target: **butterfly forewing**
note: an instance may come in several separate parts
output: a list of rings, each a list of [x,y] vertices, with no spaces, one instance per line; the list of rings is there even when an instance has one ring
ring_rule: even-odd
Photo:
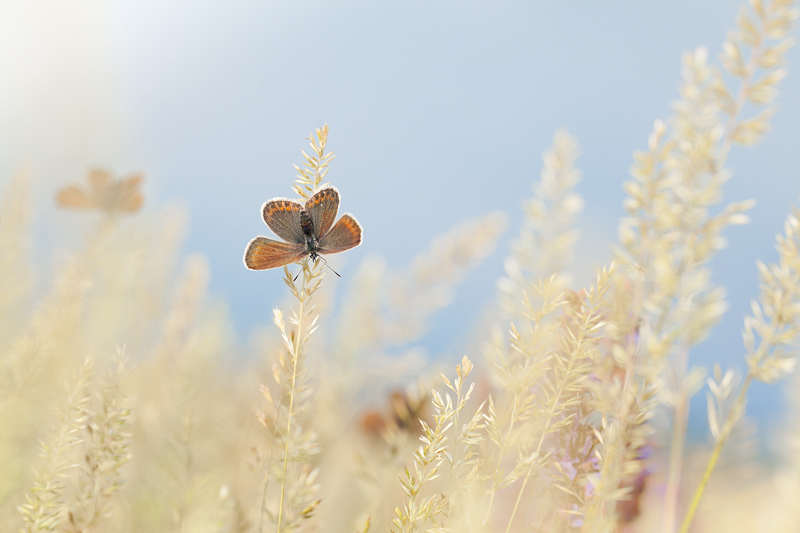
[[[111,175],[108,171],[100,169],[91,170],[88,178],[91,185],[96,191],[101,191],[107,188],[111,184],[112,180]]]
[[[337,253],[345,251],[357,246],[361,243],[362,233],[362,229],[360,225],[353,216],[349,214],[345,214],[328,233],[323,236],[319,243],[320,253],[327,254]]]
[[[76,186],[70,186],[58,192],[56,199],[58,205],[65,207],[83,209],[88,209],[96,207],[96,204],[92,198],[86,194],[83,190]]]
[[[312,219],[315,234],[318,239],[325,235],[331,228],[338,212],[339,200],[339,194],[337,189],[333,187],[328,187],[318,191],[306,202],[305,207]]]
[[[304,245],[280,242],[263,237],[257,237],[248,244],[244,257],[244,262],[247,268],[253,270],[261,270],[274,268],[284,266],[299,261],[309,253]]]
[[[290,243],[297,244],[305,243],[305,240],[300,223],[300,213],[304,206],[300,203],[296,201],[285,199],[274,199],[265,203],[262,208],[262,213],[264,221],[275,234],[282,239]]]

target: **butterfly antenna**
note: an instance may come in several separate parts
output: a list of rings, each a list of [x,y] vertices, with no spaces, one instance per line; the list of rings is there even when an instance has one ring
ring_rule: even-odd
[[[335,274],[339,277],[341,278],[342,276],[332,268],[329,266],[327,260],[320,256],[319,258],[324,262],[326,267],[328,268]]]

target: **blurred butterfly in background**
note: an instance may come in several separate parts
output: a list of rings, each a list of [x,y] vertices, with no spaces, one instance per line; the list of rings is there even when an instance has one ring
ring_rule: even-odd
[[[141,174],[135,174],[125,179],[114,180],[110,172],[100,169],[94,169],[89,173],[88,180],[89,184],[88,188],[77,185],[71,185],[59,191],[56,198],[57,206],[75,209],[97,209],[109,215],[124,213],[134,213],[142,207],[144,198],[139,188],[144,178]]]
[[[307,256],[316,262],[321,254],[330,254],[342,252],[358,246],[362,239],[362,227],[351,214],[345,214],[333,225],[338,209],[340,196],[337,189],[331,186],[319,190],[304,203],[279,197],[263,203],[262,212],[264,221],[275,234],[286,242],[275,241],[262,236],[254,238],[247,246],[244,257],[245,266],[252,270],[261,270],[279,267],[298,262]]]

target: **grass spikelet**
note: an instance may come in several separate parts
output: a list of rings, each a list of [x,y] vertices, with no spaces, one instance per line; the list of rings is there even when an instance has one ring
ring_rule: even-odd
[[[488,523],[496,495],[499,490],[512,484],[529,473],[542,467],[539,451],[525,450],[538,436],[542,436],[538,403],[540,382],[552,367],[552,348],[555,344],[559,325],[554,313],[566,303],[560,290],[560,280],[554,276],[533,286],[541,303],[536,309],[527,299],[525,329],[520,331],[511,323],[508,346],[502,337],[495,337],[494,364],[494,376],[502,397],[497,401],[490,395],[486,420],[488,438],[495,445],[490,455],[492,463],[490,496],[483,524]],[[505,472],[504,464],[509,454],[516,454],[518,458],[511,472]]]
[[[131,438],[130,427],[130,420],[132,409],[132,400],[121,393],[120,382],[126,369],[127,360],[123,351],[119,350],[115,359],[116,367],[105,375],[100,384],[100,389],[95,395],[95,405],[89,407],[87,420],[84,430],[82,461],[79,468],[80,477],[77,491],[70,505],[68,519],[72,530],[79,532],[92,531],[102,521],[110,516],[117,491],[123,483],[122,469],[129,459]]]
[[[595,344],[601,336],[607,293],[614,268],[599,273],[596,287],[583,295],[561,292],[559,280],[554,277],[535,286],[540,306],[534,306],[528,297],[525,302],[526,331],[520,331],[512,324],[508,353],[501,344],[496,348],[496,378],[501,388],[500,402],[490,397],[486,420],[487,436],[495,446],[488,509],[483,521],[491,529],[497,529],[498,525],[490,525],[492,506],[498,491],[513,486],[514,502],[505,524],[505,531],[510,531],[525,496],[530,497],[526,489],[533,479],[538,503],[533,521],[545,528],[558,528],[582,522],[583,494],[589,473],[583,465],[588,465],[593,451],[591,440],[593,434],[584,403],[590,392],[587,379],[594,368]],[[546,501],[551,501],[556,513],[549,509]],[[581,475],[577,475],[576,465],[581,466]],[[563,310],[563,316],[557,317],[557,310]],[[506,463],[512,468],[505,471]],[[548,484],[547,477],[555,481]]]
[[[795,41],[787,35],[797,17],[792,1],[778,1],[754,2],[750,7],[742,6],[738,15],[736,30],[729,33],[720,59],[723,67],[731,75],[739,80],[739,91],[735,99],[728,91],[719,74],[715,74],[713,88],[721,110],[728,115],[725,140],[721,152],[723,162],[731,144],[752,145],[757,143],[769,129],[769,120],[775,112],[775,107],[769,107],[748,118],[739,118],[746,103],[758,106],[771,106],[778,94],[777,86],[787,73],[783,67],[785,54]]]
[[[616,531],[621,523],[631,522],[639,516],[637,500],[642,491],[635,495],[636,486],[643,484],[648,474],[644,464],[647,454],[648,437],[654,432],[649,423],[655,411],[657,387],[645,380],[636,379],[628,366],[623,364],[614,368],[609,376],[592,386],[596,403],[595,409],[602,414],[601,424],[595,429],[597,446],[594,451],[599,467],[598,471],[591,473],[586,477],[592,488],[592,496],[586,503],[584,531],[610,532]],[[624,372],[624,380],[619,379],[619,371]]]
[[[389,302],[392,321],[387,329],[388,341],[397,345],[417,339],[425,332],[428,319],[436,311],[451,304],[453,287],[464,279],[468,269],[475,267],[492,252],[499,237],[508,224],[502,213],[493,213],[461,224],[445,234],[435,238],[427,251],[416,257],[408,274],[396,277],[390,288]]]
[[[569,304],[564,306],[566,316],[559,329],[561,336],[560,344],[553,347],[549,358],[547,371],[539,385],[539,395],[537,399],[536,419],[540,424],[538,443],[535,448],[522,445],[523,457],[527,456],[530,467],[525,469],[521,485],[505,531],[510,530],[527,484],[547,462],[554,465],[555,469],[570,481],[570,486],[556,483],[553,487],[572,497],[569,503],[579,509],[583,508],[583,486],[587,482],[571,474],[564,475],[564,464],[573,467],[573,462],[586,462],[591,452],[591,448],[575,455],[588,431],[583,427],[582,401],[588,393],[587,380],[594,367],[595,343],[601,336],[606,300],[606,294],[610,287],[610,279],[614,270],[613,266],[598,273],[596,285],[589,290],[585,298],[570,298]],[[545,439],[561,434],[564,438],[559,446],[553,446],[549,453],[545,453]],[[577,516],[570,516],[569,520],[574,524],[581,521],[579,512]],[[522,462],[518,462],[518,470]]]
[[[223,461],[219,454],[207,449],[213,440],[205,432],[217,432],[214,394],[218,392],[210,376],[216,372],[215,363],[211,356],[217,343],[210,335],[212,328],[200,322],[198,315],[207,290],[208,268],[204,258],[194,255],[188,259],[173,295],[170,310],[161,320],[161,333],[157,339],[150,358],[137,375],[137,385],[140,392],[135,422],[132,429],[137,442],[133,442],[131,470],[135,489],[131,494],[128,512],[136,530],[189,527],[209,522],[219,489],[213,474],[217,466],[209,461]]]
[[[436,389],[431,390],[435,424],[433,428],[421,419],[422,428],[421,445],[414,450],[414,475],[406,468],[400,482],[407,497],[402,509],[396,506],[392,523],[392,532],[415,533],[430,525],[425,531],[448,531],[444,527],[445,516],[454,516],[453,501],[462,485],[474,479],[480,464],[480,458],[476,450],[482,439],[479,432],[482,426],[482,404],[468,422],[460,429],[458,425],[459,416],[474,391],[474,382],[465,390],[465,381],[474,367],[466,355],[456,369],[456,378],[451,382],[444,374],[440,374],[442,381],[455,395],[455,402],[448,392],[443,397]],[[421,496],[423,489],[441,475],[440,469],[445,462],[450,467],[449,486],[449,497],[439,493]],[[451,449],[447,433],[452,427],[454,435]]]
[[[31,208],[29,176],[23,172],[14,177],[4,192],[0,206],[0,270],[0,353],[5,353],[14,332],[19,329],[23,318],[19,311],[25,304],[26,298],[33,284],[32,273],[27,265],[29,247],[28,243],[30,226]]]
[[[385,352],[392,347],[401,347],[420,338],[426,331],[432,314],[452,303],[454,287],[465,279],[468,270],[475,267],[491,253],[507,223],[505,216],[499,213],[492,213],[460,224],[451,230],[434,238],[430,246],[416,257],[408,271],[390,272],[380,259],[368,258],[355,274],[350,290],[346,293],[340,320],[337,325],[334,352],[341,362],[350,363],[367,350],[372,354]]]
[[[577,238],[574,222],[577,215],[583,208],[583,200],[574,190],[580,179],[580,173],[574,166],[580,151],[576,139],[565,130],[558,130],[554,135],[552,148],[543,155],[544,164],[540,180],[534,184],[534,196],[523,203],[525,218],[519,236],[512,245],[512,252],[505,262],[506,277],[499,280],[501,306],[508,316],[515,318],[525,312],[518,294],[528,290],[529,285],[537,280],[558,274],[566,285],[569,280],[564,277],[564,269],[569,265],[572,255],[572,248]]]
[[[67,395],[61,407],[60,418],[60,427],[47,440],[41,443],[42,465],[35,473],[33,486],[26,495],[26,503],[19,507],[23,522],[22,532],[29,533],[56,530],[64,519],[65,493],[67,485],[66,479],[74,466],[74,456],[82,440],[82,433],[87,421],[88,388],[91,382],[94,362],[88,357],[72,383],[67,384]]]
[[[13,379],[12,390],[22,391],[31,381],[36,381],[37,374],[55,362],[51,360],[56,346],[67,344],[78,322],[90,286],[90,277],[86,254],[69,259],[59,275],[52,294],[44,301],[34,313],[25,332],[17,337],[12,346],[9,358]]]
[[[484,415],[483,410],[485,401],[479,406],[466,424],[459,426],[460,414],[471,397],[475,386],[474,382],[465,390],[465,381],[473,369],[473,363],[464,355],[461,364],[456,367],[456,379],[451,383],[444,374],[439,374],[445,384],[456,396],[451,408],[453,424],[452,451],[444,455],[450,467],[450,488],[448,502],[449,506],[448,511],[448,516],[465,516],[464,508],[466,504],[462,492],[470,484],[479,480],[479,471],[482,465],[482,455],[480,451],[480,447],[483,441]],[[441,395],[434,396],[434,406],[441,403]],[[449,401],[449,393],[445,398]],[[451,403],[446,400],[445,405]],[[459,527],[456,523],[453,527]]]
[[[34,440],[40,434],[36,424],[41,422],[34,417],[13,415],[18,412],[41,412],[46,408],[43,401],[62,378],[72,372],[77,359],[80,318],[90,285],[90,276],[85,254],[80,254],[67,261],[62,270],[58,273],[54,288],[36,307],[26,325],[16,332],[15,338],[3,356],[5,385],[0,391],[5,431],[0,439],[9,438],[3,444],[13,450],[17,459],[8,466],[0,483],[0,491],[10,490],[24,481],[24,466],[32,461],[36,450]],[[44,415],[46,421],[50,416]]]
[[[304,152],[302,153],[305,160],[302,166],[294,165],[295,170],[298,172],[296,182],[293,186],[294,191],[302,198],[306,200],[317,190],[329,185],[323,182],[328,172],[330,162],[335,158],[335,154],[332,152],[325,154],[325,150],[329,131],[328,124],[316,129],[316,139],[313,133],[307,138],[314,154],[310,156]]]

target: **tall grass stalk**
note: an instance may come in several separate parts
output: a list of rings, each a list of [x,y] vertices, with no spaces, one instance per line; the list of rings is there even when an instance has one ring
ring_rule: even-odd
[[[763,2],[757,1],[752,3],[752,10],[741,9],[737,23],[737,31],[730,34],[729,39],[725,44],[722,63],[727,72],[740,80],[738,93],[732,102],[719,72],[712,73],[716,78],[713,96],[724,118],[724,131],[717,154],[712,157],[712,167],[718,171],[724,169],[729,152],[734,143],[749,145],[755,144],[768,128],[768,120],[775,110],[769,107],[750,120],[740,120],[745,103],[765,106],[772,103],[777,93],[775,86],[785,75],[785,70],[778,68],[781,52],[787,44],[786,33],[791,21],[790,2]],[[683,394],[674,409],[674,436],[671,451],[671,466],[666,501],[666,516],[665,531],[673,532],[679,489],[686,428],[688,421],[688,394]],[[679,350],[679,376],[685,373],[688,356],[688,346],[684,345]],[[779,41],[776,57],[764,61],[764,53],[770,41]],[[755,76],[760,68],[768,73],[756,83]],[[744,62],[742,49],[750,49],[749,58]]]
[[[767,265],[758,263],[761,292],[758,300],[751,303],[753,315],[746,318],[743,336],[747,353],[748,372],[736,398],[725,414],[725,402],[730,394],[732,375],[730,371],[723,378],[718,370],[715,381],[709,380],[708,410],[709,424],[715,443],[713,451],[681,525],[680,533],[687,533],[723,448],[735,426],[744,417],[747,393],[753,380],[772,383],[789,375],[796,366],[798,349],[791,343],[800,331],[800,208],[795,207],[792,214],[786,219],[784,234],[777,237],[777,247],[780,259],[778,264]],[[756,346],[756,335],[759,339]]]
[[[281,354],[278,367],[274,367],[273,375],[280,388],[279,402],[274,402],[268,388],[261,386],[262,395],[277,408],[271,437],[282,445],[278,478],[280,485],[275,523],[276,532],[296,530],[299,520],[311,517],[320,501],[312,499],[317,490],[315,483],[318,473],[318,469],[312,469],[308,459],[318,452],[316,432],[305,426],[309,420],[310,390],[306,382],[306,364],[305,345],[317,328],[318,315],[312,297],[321,287],[325,272],[322,261],[312,262],[308,258],[301,263],[300,284],[296,283],[297,276],[284,266],[284,282],[299,305],[288,320],[292,327],[287,328],[282,311],[276,308],[274,312],[274,323],[279,328],[288,360]],[[315,155],[303,154],[305,161],[303,167],[295,166],[299,176],[293,189],[306,200],[320,188],[334,154],[324,154],[327,142],[328,126],[316,129],[316,139],[313,135],[308,138]],[[259,518],[259,531],[263,531],[263,518],[268,512],[267,503],[270,480],[274,472],[272,465],[274,444],[270,444],[270,454],[264,478]],[[292,463],[300,465],[300,471],[293,475],[289,470]],[[259,414],[262,424],[268,428],[270,424],[265,415]]]
[[[73,382],[67,384],[67,394],[61,406],[60,427],[47,441],[41,443],[42,467],[38,468],[33,486],[26,495],[26,503],[18,507],[24,523],[21,532],[32,533],[57,530],[61,524],[65,502],[68,478],[74,466],[74,455],[83,438],[81,434],[86,424],[89,397],[88,388],[91,383],[94,362],[92,358],[87,357]]]

